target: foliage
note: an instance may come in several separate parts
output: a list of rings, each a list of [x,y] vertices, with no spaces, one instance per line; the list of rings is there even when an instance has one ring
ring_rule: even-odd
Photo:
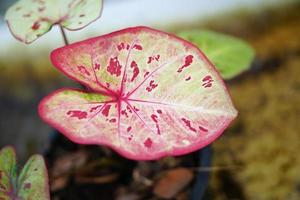
[[[51,53],[51,59],[55,67],[71,78],[79,82],[88,88],[87,92],[71,89],[62,89],[51,94],[42,101],[39,107],[40,116],[48,123],[56,128],[70,139],[78,143],[107,145],[114,149],[125,157],[140,160],[150,160],[169,155],[182,155],[196,150],[207,145],[217,138],[237,115],[223,82],[214,68],[199,49],[187,42],[169,34],[145,27],[134,27],[69,45],[55,50]]]
[[[249,68],[252,61],[254,57],[254,51],[252,47],[244,41],[240,39],[230,36],[223,34],[205,30],[191,30],[189,31],[183,31],[178,33],[179,36],[191,42],[200,48],[206,55],[210,60],[216,67],[224,79],[230,79],[235,77],[241,73]]]
[[[26,43],[30,43],[34,41],[41,36],[49,31],[53,25],[58,24],[63,27],[70,30],[77,30],[82,28],[86,26],[100,17],[102,10],[102,0],[31,0],[20,0],[12,6],[7,10],[5,18],[12,34],[19,40]]]
[[[32,156],[27,162],[20,173],[19,177],[17,177],[17,172],[16,155],[14,149],[11,147],[4,147],[0,152],[0,200],[27,200],[31,199],[38,200],[46,200],[50,199],[49,195],[48,184],[48,178],[47,172],[43,158],[41,156],[37,155]]]

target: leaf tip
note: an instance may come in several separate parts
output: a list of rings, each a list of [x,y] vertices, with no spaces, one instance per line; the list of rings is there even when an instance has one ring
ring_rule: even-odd
[[[0,151],[0,156],[2,153],[9,152],[10,154],[14,154],[12,155],[16,156],[16,152],[15,147],[11,145],[6,145],[8,146],[4,146]]]

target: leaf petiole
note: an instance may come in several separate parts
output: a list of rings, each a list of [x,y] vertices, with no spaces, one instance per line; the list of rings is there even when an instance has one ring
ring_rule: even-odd
[[[65,32],[63,27],[60,25],[59,25],[63,39],[66,46],[70,44],[69,43]]]

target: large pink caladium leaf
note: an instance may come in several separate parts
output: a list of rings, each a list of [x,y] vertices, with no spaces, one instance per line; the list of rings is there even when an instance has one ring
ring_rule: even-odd
[[[9,8],[7,12],[5,17],[9,27],[13,35],[18,39],[23,42],[28,43],[32,42],[45,33],[49,31],[53,24],[59,24],[64,27],[70,30],[77,30],[82,28],[86,26],[97,19],[101,15],[102,7],[102,0],[20,0]]]
[[[233,106],[229,95],[222,80],[216,70],[199,49],[190,43],[175,36],[145,27],[135,27],[126,29],[106,35],[79,42],[53,51],[51,55],[51,60],[56,67],[68,76],[89,88],[89,92],[70,89],[63,89],[55,92],[42,101],[39,108],[40,115],[44,120],[56,128],[73,141],[84,144],[100,144],[109,146],[128,158],[142,160],[158,159],[163,156],[172,155],[180,155],[194,151],[210,143],[217,138],[236,116],[237,112]]]

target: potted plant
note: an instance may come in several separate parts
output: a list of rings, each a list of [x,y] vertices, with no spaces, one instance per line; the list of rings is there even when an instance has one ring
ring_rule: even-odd
[[[177,33],[180,37],[147,27],[133,27],[83,41],[69,44],[63,28],[76,30],[85,26],[100,16],[102,1],[85,1],[55,2],[43,0],[31,1],[21,0],[8,10],[6,17],[10,29],[16,38],[26,43],[30,43],[48,31],[52,25],[58,24],[61,28],[66,46],[57,49],[52,52],[50,57],[54,66],[70,78],[77,81],[83,86],[83,90],[73,89],[62,89],[54,92],[44,99],[39,106],[39,112],[42,119],[59,131],[72,141],[81,144],[94,144],[107,146],[129,159],[138,160],[155,160],[168,156],[177,156],[191,153],[208,145],[218,137],[236,116],[237,112],[234,108],[222,78],[229,79],[240,73],[248,67],[253,57],[253,50],[244,42],[234,38],[213,32],[196,30]],[[204,149],[200,154],[200,164],[209,165],[210,149]],[[204,189],[197,189],[193,191],[194,199],[203,195]],[[202,178],[202,183],[208,180],[206,173]],[[62,8],[61,12],[56,11],[57,7]],[[201,182],[198,177],[196,187]]]

